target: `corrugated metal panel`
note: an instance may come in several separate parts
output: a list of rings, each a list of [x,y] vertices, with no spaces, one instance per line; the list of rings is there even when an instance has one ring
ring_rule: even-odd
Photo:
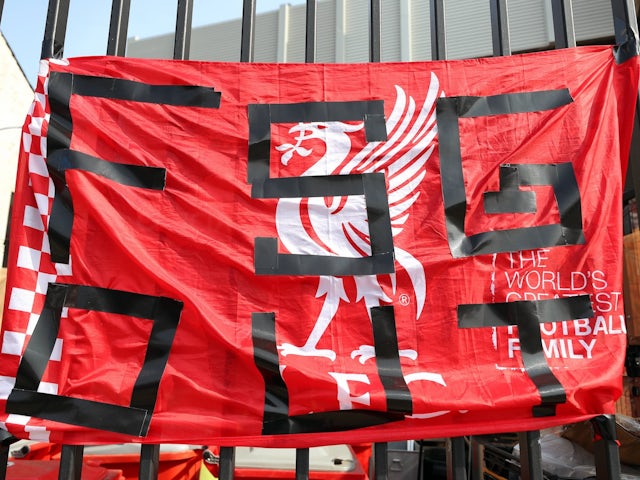
[[[492,55],[492,42],[490,8],[488,1],[472,1],[462,2],[454,0],[445,1],[445,11],[447,58],[454,59],[487,56]]]
[[[576,34],[576,40],[581,41],[612,37],[614,36],[613,18],[611,4],[611,0],[581,0],[573,2],[574,25]]]
[[[326,63],[335,62],[336,58],[336,4],[335,0],[326,0],[324,1],[319,1],[317,5],[316,49],[316,59],[318,63]]]
[[[448,59],[492,55],[489,0],[445,0],[445,9]],[[511,46],[514,52],[533,50],[548,47],[553,41],[553,31],[550,0],[509,0],[508,7]],[[194,29],[191,44],[191,59],[231,61],[239,61],[240,19]],[[573,0],[573,10],[577,41],[583,41],[612,37],[613,29],[610,0]],[[346,0],[345,62],[363,62],[369,60],[369,0]],[[411,61],[430,60],[430,33],[429,2],[425,0],[407,0],[410,13],[411,37]],[[317,62],[332,62],[336,60],[336,0],[319,0],[317,11]],[[400,0],[383,0],[382,5],[382,60],[396,61],[401,59]],[[256,47],[255,56],[257,61],[277,61],[278,11],[258,15],[256,25]],[[171,58],[173,50],[173,33],[146,39],[128,39],[127,56],[147,58]],[[304,62],[305,26],[305,4],[290,7],[287,62]]]
[[[531,50],[549,46],[550,39],[553,39],[553,26],[549,30],[550,8],[550,4],[548,0],[509,0],[508,7],[509,25],[512,50],[515,52],[527,50]]]
[[[369,59],[369,0],[347,0],[345,7],[346,11],[345,54],[345,60],[347,63],[352,62],[367,62]]]
[[[381,3],[381,61],[397,61],[401,59],[400,14],[400,5],[399,0],[386,0]]]
[[[290,6],[289,32],[289,36],[287,52],[287,62],[305,62],[305,48],[306,26],[306,9],[305,5]]]
[[[173,54],[174,33],[168,34],[142,39],[134,38],[128,39],[126,53],[127,57],[142,58],[172,58]]]
[[[277,62],[278,42],[279,18],[279,11],[274,11],[262,14],[256,16],[255,35],[255,41],[254,60],[257,62]],[[236,47],[239,45],[240,39],[238,39],[238,43],[235,43]]]
[[[202,27],[194,28],[192,33],[190,58],[194,60],[225,61],[240,61],[241,24],[239,20],[230,21]]]
[[[412,37],[410,41],[411,47],[411,56],[410,60],[415,61],[426,61],[431,59],[431,38],[430,21],[429,2],[425,0],[409,0],[409,7],[411,27],[411,33]]]

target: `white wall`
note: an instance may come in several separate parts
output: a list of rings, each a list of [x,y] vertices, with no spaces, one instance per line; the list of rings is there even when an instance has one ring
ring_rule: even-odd
[[[34,96],[33,91],[17,62],[3,35],[0,32],[0,259],[4,254],[4,242],[10,203],[11,194],[14,190],[21,133],[21,128]]]

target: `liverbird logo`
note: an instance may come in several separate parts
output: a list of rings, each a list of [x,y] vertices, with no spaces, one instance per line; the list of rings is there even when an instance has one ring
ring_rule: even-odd
[[[363,129],[364,123],[350,124],[337,121],[298,123],[289,130],[297,143],[284,143],[275,148],[282,153],[281,162],[285,167],[295,156],[308,157],[313,150],[302,146],[306,140],[322,140],[326,145],[325,154],[301,175],[342,175],[384,172],[387,180],[387,192],[393,237],[401,232],[420,193],[417,188],[426,174],[426,164],[434,148],[434,139],[437,131],[435,105],[439,92],[439,80],[432,73],[429,87],[421,107],[399,86],[395,86],[397,98],[387,123],[388,141],[369,143],[353,156],[350,133]],[[371,255],[371,247],[367,222],[364,197],[355,195],[343,197],[280,198],[276,212],[276,224],[280,240],[291,253],[310,255],[332,255],[357,258]],[[333,350],[317,348],[318,343],[335,316],[342,301],[350,302],[341,277],[320,276],[316,297],[324,297],[322,309],[307,340],[301,347],[286,343],[277,347],[283,355],[322,356],[335,361],[336,354]],[[416,321],[422,312],[426,296],[426,286],[424,266],[408,252],[395,246],[395,259],[409,276],[417,304]],[[376,275],[354,276],[357,289],[355,302],[363,301],[369,314],[371,308],[393,301],[385,293]],[[374,347],[363,345],[351,354],[352,358],[360,357],[361,364],[375,356]],[[416,360],[418,354],[413,350],[401,350],[400,354]],[[391,274],[391,284],[395,293],[395,274]]]

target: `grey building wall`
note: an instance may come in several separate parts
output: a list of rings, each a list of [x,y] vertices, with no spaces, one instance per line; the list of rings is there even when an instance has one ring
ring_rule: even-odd
[[[369,0],[319,0],[317,11],[317,61],[326,63],[339,62],[366,62],[369,58]],[[418,61],[431,59],[429,4],[428,0],[383,0],[382,5],[382,61]],[[283,5],[277,10],[258,15],[256,19],[255,46],[255,62],[304,62],[305,28],[305,5]],[[487,56],[492,55],[489,0],[445,0],[447,59]],[[513,52],[547,48],[554,43],[551,0],[509,0],[509,24]],[[241,19],[194,28],[191,41],[191,60],[240,61],[241,24]],[[614,36],[610,0],[574,0],[573,9],[577,42],[589,42]],[[147,58],[171,58],[173,49],[173,33],[145,39],[131,38],[128,42],[127,56]]]

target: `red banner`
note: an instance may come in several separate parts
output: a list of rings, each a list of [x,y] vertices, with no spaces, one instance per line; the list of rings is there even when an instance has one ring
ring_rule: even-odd
[[[622,299],[621,194],[638,86],[637,58],[618,63],[610,47],[591,47],[500,58],[445,62],[326,65],[204,63],[100,57],[43,62],[33,107],[25,123],[13,214],[0,369],[0,424],[17,436],[62,443],[124,442],[299,446],[436,437],[537,429],[612,412],[620,391],[626,336]]]

